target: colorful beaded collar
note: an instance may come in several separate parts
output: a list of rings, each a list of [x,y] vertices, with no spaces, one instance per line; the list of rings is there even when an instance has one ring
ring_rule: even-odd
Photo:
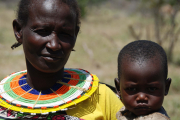
[[[47,114],[50,112],[54,113],[58,111],[62,111],[66,110],[71,106],[83,101],[90,97],[96,90],[97,89],[99,80],[98,79],[95,75],[90,74],[88,71],[80,69],[75,69],[65,68],[64,72],[64,76],[62,80],[57,82],[53,87],[47,90],[39,91],[36,90],[32,88],[27,84],[26,79],[27,72],[26,70],[14,73],[13,73],[2,80],[0,84],[0,106],[2,106],[8,109],[8,110],[12,110],[17,111],[22,113],[37,114]]]

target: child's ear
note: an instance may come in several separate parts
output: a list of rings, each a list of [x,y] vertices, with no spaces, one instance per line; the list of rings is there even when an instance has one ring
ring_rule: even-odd
[[[171,78],[168,78],[165,83],[165,96],[168,94],[171,82]]]
[[[13,28],[16,39],[18,42],[18,43],[22,43],[22,27],[20,23],[19,23],[17,19],[16,19],[14,20],[13,21]]]
[[[121,96],[120,89],[120,80],[117,78],[114,79],[116,91],[118,96],[120,97]]]

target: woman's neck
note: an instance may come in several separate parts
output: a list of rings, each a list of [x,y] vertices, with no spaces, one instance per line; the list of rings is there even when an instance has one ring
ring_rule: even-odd
[[[37,90],[45,90],[51,88],[57,81],[62,79],[64,71],[64,68],[63,68],[57,72],[55,73],[45,73],[38,70],[31,65],[32,64],[27,61],[29,60],[26,60],[27,70],[27,83],[33,88]]]

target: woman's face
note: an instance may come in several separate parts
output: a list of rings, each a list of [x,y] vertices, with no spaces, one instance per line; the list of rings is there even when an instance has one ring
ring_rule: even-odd
[[[75,44],[77,35],[79,30],[77,29],[76,28],[76,17],[72,10],[65,4],[61,3],[56,0],[33,0],[32,4],[29,8],[29,17],[26,25],[22,29],[22,35],[21,37],[24,51],[26,59],[32,66],[40,71],[48,73],[51,73],[56,72],[64,68],[64,67]]]

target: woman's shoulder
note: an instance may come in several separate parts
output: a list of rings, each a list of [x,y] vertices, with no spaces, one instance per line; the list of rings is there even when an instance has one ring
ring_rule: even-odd
[[[107,83],[99,82],[100,83],[100,87],[104,88],[108,88],[114,92],[116,95],[116,88],[115,87],[108,84]]]

